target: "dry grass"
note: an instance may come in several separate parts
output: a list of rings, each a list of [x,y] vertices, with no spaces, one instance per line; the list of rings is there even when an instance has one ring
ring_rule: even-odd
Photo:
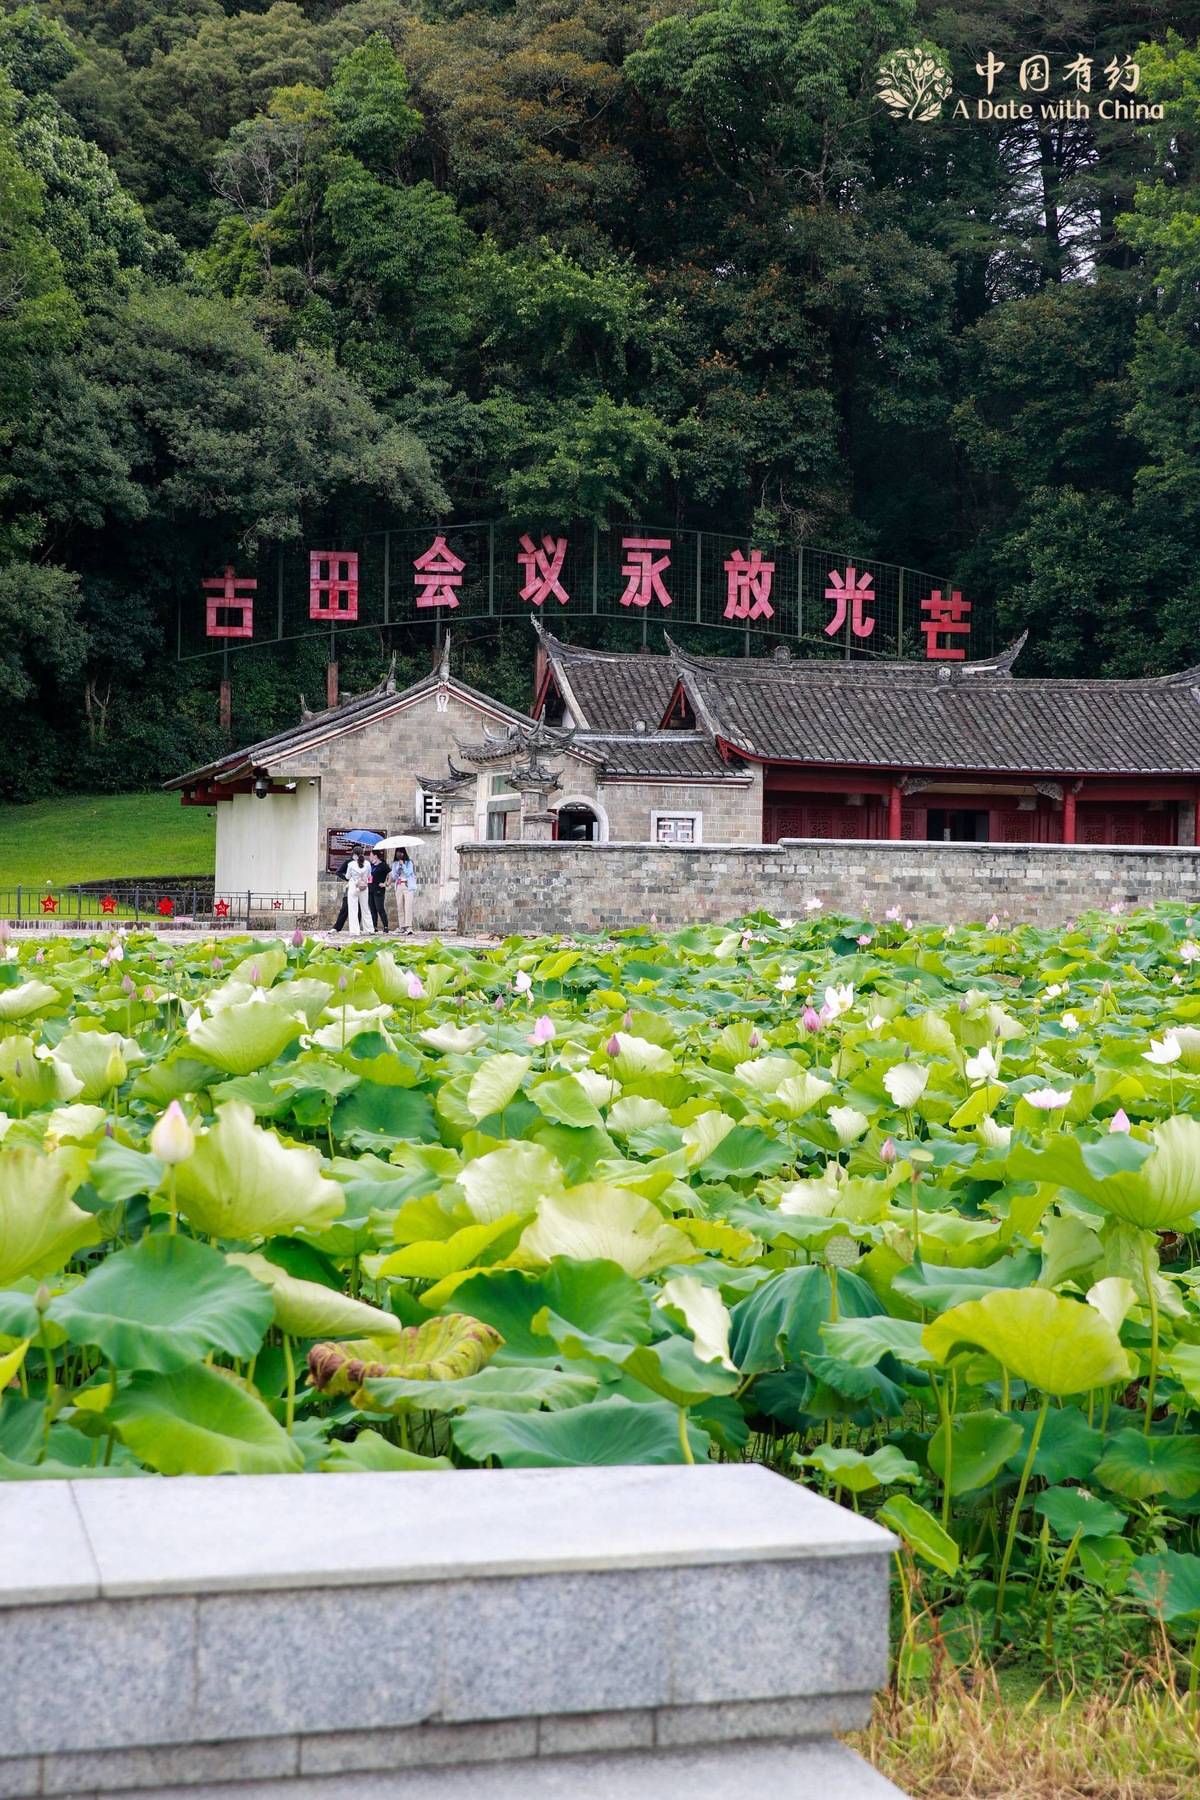
[[[853,1746],[913,1800],[1200,1800],[1200,1717],[1165,1662],[1144,1671],[1120,1692],[1050,1698],[1043,1689],[1026,1698],[1013,1698],[988,1668],[974,1668],[906,1698],[894,1692],[880,1697],[869,1729],[849,1739]]]

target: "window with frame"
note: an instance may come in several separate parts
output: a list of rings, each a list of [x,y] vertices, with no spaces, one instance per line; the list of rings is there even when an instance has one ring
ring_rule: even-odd
[[[653,816],[653,841],[665,844],[686,845],[700,843],[702,814],[691,812],[656,812]]]
[[[500,809],[489,809],[486,820],[486,840],[492,842],[505,840],[507,833],[508,812]]]
[[[417,788],[417,814],[423,828],[429,830],[436,828],[440,825],[442,814],[442,796]]]

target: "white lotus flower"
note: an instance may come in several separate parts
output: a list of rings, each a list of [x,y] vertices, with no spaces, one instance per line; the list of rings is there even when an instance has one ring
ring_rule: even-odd
[[[869,1123],[867,1117],[855,1108],[848,1106],[835,1106],[830,1108],[828,1115],[838,1137],[839,1146],[844,1148],[857,1141],[867,1130]]]
[[[532,987],[532,979],[526,971],[522,970],[517,972],[513,982],[513,989],[516,994],[521,995],[528,994]]]
[[[929,1076],[929,1068],[910,1062],[898,1062],[886,1071],[883,1078],[884,1087],[896,1106],[906,1111],[912,1108],[925,1090]]]
[[[1144,1059],[1157,1066],[1168,1066],[1178,1061],[1182,1054],[1182,1045],[1174,1032],[1167,1032],[1161,1040],[1151,1040],[1151,1049],[1143,1054]]]
[[[779,978],[776,984],[778,990],[782,993],[789,993],[795,990],[797,983],[796,975],[788,974],[783,974]]]
[[[1073,1089],[1060,1091],[1047,1087],[1028,1092],[1025,1097],[1029,1104],[1039,1110],[1046,1111],[1060,1110],[1068,1106],[1072,1098]]]
[[[824,991],[824,1001],[832,1020],[850,1010],[854,1002],[854,988],[850,983],[827,987]]]
[[[818,897],[812,896],[807,899],[805,903],[805,910],[809,912],[814,912],[822,909],[823,903]]]
[[[1186,964],[1191,964],[1200,959],[1200,945],[1189,939],[1182,943],[1179,950],[1180,959]]]
[[[877,1032],[883,1029],[887,1022],[882,1014],[876,1013],[870,1020],[869,1025],[872,1032]]]
[[[1063,1029],[1070,1033],[1076,1033],[1080,1028],[1080,1022],[1077,1016],[1071,1011],[1067,1011],[1062,1014],[1060,1022]]]
[[[1053,983],[1046,987],[1043,993],[1043,998],[1048,1001],[1057,998],[1067,992],[1067,984]]]
[[[975,1056],[968,1057],[965,1062],[965,1069],[968,1079],[973,1082],[991,1081],[999,1075],[999,1060],[989,1047],[983,1046]]]

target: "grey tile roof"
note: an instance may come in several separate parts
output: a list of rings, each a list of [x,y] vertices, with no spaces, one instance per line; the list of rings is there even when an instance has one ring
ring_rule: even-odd
[[[586,730],[610,732],[632,732],[640,719],[651,731],[658,726],[666,710],[679,675],[668,657],[652,652],[634,653],[593,650],[565,644],[539,626],[538,632],[565,700],[574,700],[582,716],[580,723]]]
[[[967,674],[968,665],[937,664],[916,674],[902,665],[879,665],[847,675],[845,665],[768,665],[754,670],[674,653],[697,718],[733,749],[758,759],[923,770],[1002,771],[1053,774],[1200,774],[1200,671],[1137,680],[1013,679],[1007,675]]]
[[[684,778],[706,781],[745,777],[745,765],[735,760],[732,764],[723,757],[710,733],[673,731],[652,733],[577,733],[574,742],[576,748],[587,748],[599,753],[604,760],[604,777]]]

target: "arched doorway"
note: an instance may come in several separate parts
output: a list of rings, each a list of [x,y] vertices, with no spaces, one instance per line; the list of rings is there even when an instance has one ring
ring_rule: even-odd
[[[606,820],[596,803],[581,797],[568,797],[557,807],[555,837],[559,842],[602,842],[606,837]]]

